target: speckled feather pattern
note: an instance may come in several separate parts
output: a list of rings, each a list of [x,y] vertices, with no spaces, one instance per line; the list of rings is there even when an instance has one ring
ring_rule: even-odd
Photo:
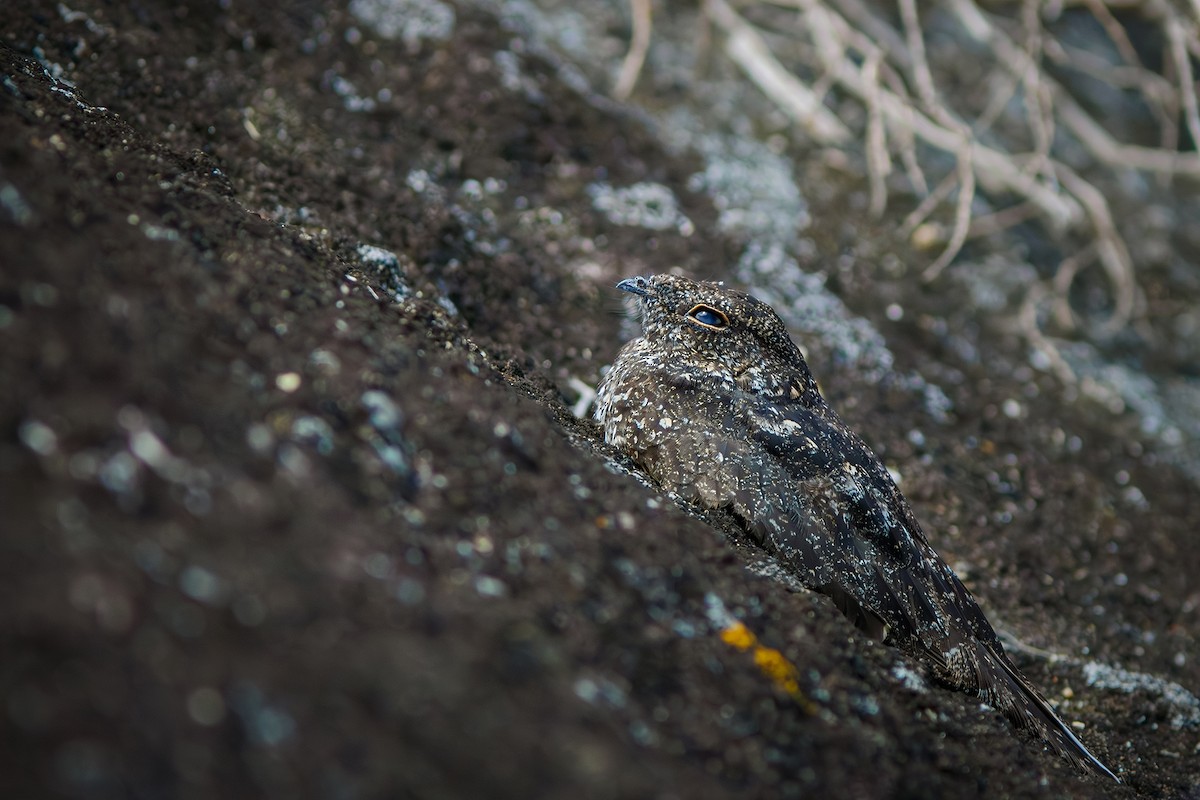
[[[951,686],[980,694],[1020,726],[1034,729],[1072,762],[1112,775],[1082,744],[1008,658],[991,625],[957,576],[931,547],[911,509],[875,453],[825,403],[802,356],[773,309],[751,296],[718,284],[664,275],[623,281],[620,287],[640,296],[644,335],[626,344],[599,388],[596,414],[608,442],[631,455],[661,487],[711,508],[730,507],[755,539],[808,587],[826,594],[865,632],[924,655]]]

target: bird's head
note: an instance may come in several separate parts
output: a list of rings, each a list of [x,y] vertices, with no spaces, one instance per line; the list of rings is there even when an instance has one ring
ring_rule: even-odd
[[[642,312],[644,337],[650,345],[661,348],[687,364],[733,380],[744,390],[762,394],[790,393],[795,400],[800,393],[817,391],[802,355],[790,337],[782,320],[769,306],[747,293],[732,289],[719,282],[698,282],[677,275],[661,274],[648,277],[636,277],[620,281],[618,288],[638,296]]]

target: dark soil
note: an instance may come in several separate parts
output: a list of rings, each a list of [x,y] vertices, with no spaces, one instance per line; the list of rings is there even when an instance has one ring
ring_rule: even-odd
[[[645,486],[571,410],[578,380],[593,386],[629,331],[611,285],[624,276],[679,267],[696,276],[726,275],[738,248],[713,232],[717,210],[685,184],[698,165],[666,151],[636,114],[566,86],[556,65],[522,53],[523,90],[506,84],[496,54],[524,51],[489,14],[460,5],[451,37],[412,43],[378,37],[322,3],[179,3],[6,3],[0,11],[0,589],[0,793],[5,797],[670,797],[1200,797],[1194,690],[1200,682],[1200,511],[1192,482],[1138,446],[1135,422],[1081,413],[1050,377],[987,373],[987,350],[1017,347],[1003,332],[979,332],[984,359],[967,367],[939,331],[979,325],[953,293],[911,289],[920,312],[889,323],[882,312],[896,289],[850,273],[834,282],[852,307],[878,323],[906,368],[945,382],[955,413],[938,426],[908,393],[861,379],[818,350],[812,363],[833,401],[900,474],[931,539],[1018,648],[1014,657],[1126,785],[1079,773],[970,696],[901,679],[920,663],[860,636],[829,602],[768,574],[726,519],[703,520]],[[690,238],[609,223],[583,191],[595,180],[671,186],[697,230]],[[787,692],[721,635],[720,606],[796,667],[797,692]],[[836,202],[812,209],[816,227],[841,231]],[[1125,690],[1087,668],[1127,669]],[[1014,396],[1025,409],[1016,419],[999,411]],[[1127,502],[1126,483],[1141,488],[1145,503]]]

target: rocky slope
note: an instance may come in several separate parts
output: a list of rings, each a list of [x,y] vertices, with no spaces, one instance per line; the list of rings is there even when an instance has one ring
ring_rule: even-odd
[[[319,3],[8,4],[0,16],[0,509],[0,682],[4,796],[636,797],[1191,796],[1200,791],[1197,749],[1200,603],[1195,483],[1143,442],[1137,420],[1099,407],[1026,364],[1020,339],[965,300],[971,287],[949,281],[932,290],[904,275],[908,254],[855,206],[863,181],[814,151],[760,214],[784,210],[812,244],[803,266],[763,251],[751,271],[721,192],[788,162],[695,134],[682,144],[643,112],[606,100],[581,70],[537,47],[533,28],[476,6],[358,1],[334,11]],[[773,570],[725,518],[703,519],[647,486],[572,408],[633,330],[612,287],[620,277],[678,267],[696,276],[758,281],[789,310],[827,396],[894,467],[936,546],[975,592],[1026,671],[1127,785],[1081,775],[973,699],[932,684],[917,661],[859,635],[833,606]]]

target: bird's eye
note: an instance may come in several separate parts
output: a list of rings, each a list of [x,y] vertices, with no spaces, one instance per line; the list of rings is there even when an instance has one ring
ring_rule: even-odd
[[[706,328],[718,330],[726,328],[729,323],[728,317],[720,310],[705,304],[696,304],[687,314],[689,320]]]

